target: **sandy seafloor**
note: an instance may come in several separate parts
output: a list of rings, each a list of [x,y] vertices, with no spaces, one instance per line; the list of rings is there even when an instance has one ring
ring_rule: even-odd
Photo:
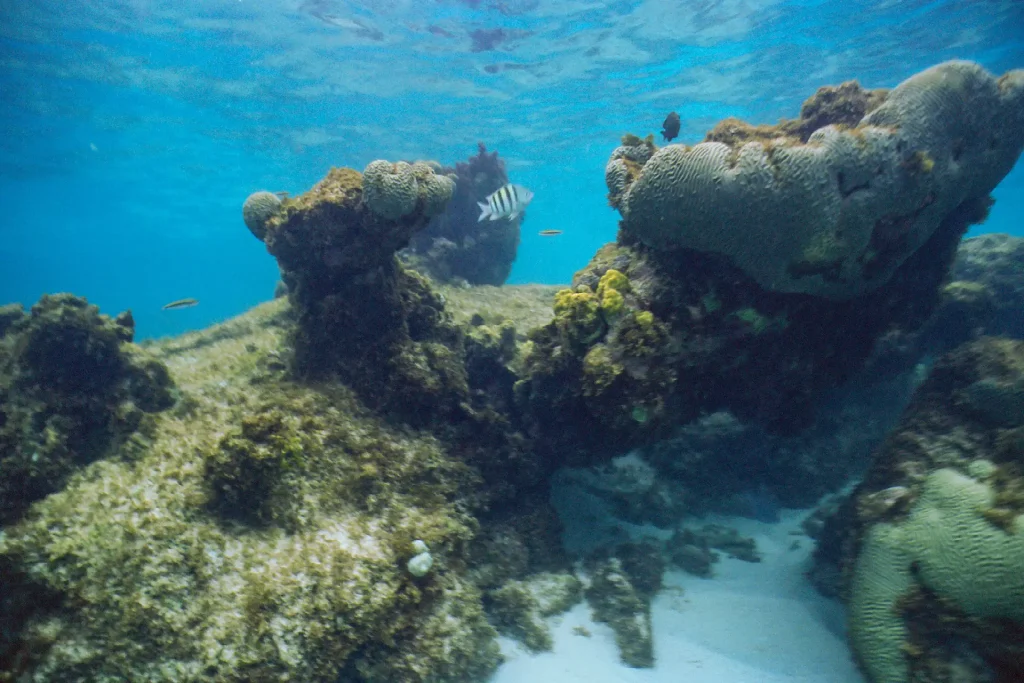
[[[799,527],[809,510],[786,510],[778,523],[770,524],[749,519],[717,516],[687,521],[692,527],[710,523],[726,524],[755,539],[763,561],[752,564],[724,556],[714,567],[715,577],[706,580],[671,568],[664,577],[664,587],[654,599],[652,611],[656,665],[650,669],[634,669],[620,663],[612,629],[591,619],[589,606],[581,602],[570,612],[550,620],[554,637],[553,653],[532,654],[513,641],[502,638],[502,649],[507,658],[490,683],[864,683],[845,640],[845,614],[842,604],[819,595],[803,576],[815,544]],[[580,546],[593,528],[594,511],[601,506],[578,490],[554,497],[563,519],[567,547]],[[650,534],[665,537],[664,532],[628,527],[629,536]],[[587,628],[590,638],[573,633],[576,626]],[[582,506],[596,508],[588,514],[579,512]],[[589,522],[585,529],[578,523],[585,519]]]

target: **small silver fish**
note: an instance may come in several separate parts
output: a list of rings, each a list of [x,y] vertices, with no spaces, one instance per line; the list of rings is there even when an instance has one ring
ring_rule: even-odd
[[[513,220],[523,212],[534,196],[530,190],[522,186],[513,184],[507,184],[488,196],[485,202],[478,202],[481,212],[478,222],[488,219],[493,220],[505,219]]]
[[[192,298],[186,298],[170,302],[163,306],[161,310],[173,310],[193,307],[199,304],[198,299]]]

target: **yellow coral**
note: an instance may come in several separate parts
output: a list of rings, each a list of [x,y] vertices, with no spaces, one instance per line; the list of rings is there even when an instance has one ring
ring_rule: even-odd
[[[565,289],[556,294],[554,305],[555,321],[565,341],[571,344],[589,345],[601,337],[605,330],[605,324],[600,311],[599,299],[587,286],[581,286],[577,290]]]
[[[630,284],[628,279],[624,274],[617,270],[609,268],[600,280],[597,289],[597,295],[602,298],[610,289],[622,293],[630,292]]]
[[[621,293],[614,289],[607,289],[601,298],[601,309],[606,319],[610,321],[622,313],[625,306],[625,300]]]

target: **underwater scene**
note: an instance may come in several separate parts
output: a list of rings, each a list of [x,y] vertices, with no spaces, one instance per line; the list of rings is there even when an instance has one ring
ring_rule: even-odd
[[[0,660],[0,683],[94,682],[559,683],[1018,683],[1024,680],[1024,163],[1024,1],[994,0],[0,0]]]

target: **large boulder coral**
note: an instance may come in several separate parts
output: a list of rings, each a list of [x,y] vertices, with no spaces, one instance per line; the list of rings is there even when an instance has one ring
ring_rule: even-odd
[[[0,338],[0,522],[7,523],[18,517],[30,503],[62,487],[75,470],[106,454],[112,445],[121,444],[144,433],[146,415],[169,408],[174,402],[173,385],[163,364],[132,343],[134,329],[130,312],[112,319],[82,298],[66,294],[44,295],[26,315],[19,306],[4,307],[6,323]]]
[[[855,107],[805,105],[801,122],[768,129],[729,122],[708,134],[708,140],[691,147],[677,144],[654,151],[652,143],[636,139],[614,151],[606,171],[612,204],[623,214],[622,229],[657,249],[690,249],[724,255],[765,289],[839,298],[854,297],[881,287],[960,205],[984,198],[1013,166],[1024,145],[1024,71],[1012,70],[997,80],[976,63],[947,62],[911,77],[887,94],[867,94],[851,87],[839,100],[860,97]],[[858,122],[851,118],[850,111],[868,110]],[[821,126],[804,137],[810,125]]]
[[[1024,342],[988,337],[960,348],[938,360],[899,424],[876,455],[864,481],[828,523],[817,556],[819,565],[834,563],[840,568],[841,588],[850,605],[850,635],[854,650],[871,680],[880,683],[915,683],[950,679],[957,670],[965,677],[956,680],[1018,680],[1024,671],[1024,577],[1019,569],[1024,565],[1024,408],[1006,413],[991,410],[993,400],[1015,401],[1024,386]],[[986,386],[986,400],[979,404],[976,390],[980,384]]]

